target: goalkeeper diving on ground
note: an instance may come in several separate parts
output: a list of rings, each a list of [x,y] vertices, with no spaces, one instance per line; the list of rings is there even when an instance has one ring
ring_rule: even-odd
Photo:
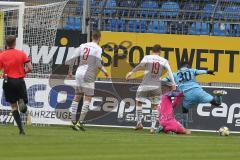
[[[159,115],[158,114],[159,120],[159,127],[156,132],[159,133],[162,131],[163,131],[166,133],[189,134],[191,134],[191,131],[187,129],[184,128],[180,122],[175,119],[174,114],[174,109],[182,104],[182,100],[184,96],[182,92],[175,92],[171,91],[172,87],[172,84],[167,82],[168,83],[162,83],[162,92],[163,94],[161,98],[161,102],[158,107],[158,111]],[[171,99],[174,98],[174,100]]]

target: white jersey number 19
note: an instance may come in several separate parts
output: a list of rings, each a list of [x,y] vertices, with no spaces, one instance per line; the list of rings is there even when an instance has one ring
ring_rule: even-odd
[[[152,74],[158,74],[159,72],[160,67],[160,63],[158,62],[153,62],[152,65]]]

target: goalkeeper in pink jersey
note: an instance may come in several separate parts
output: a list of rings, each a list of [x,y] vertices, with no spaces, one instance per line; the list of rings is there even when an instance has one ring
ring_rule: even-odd
[[[175,119],[174,114],[174,109],[182,103],[183,96],[184,96],[182,92],[172,92],[171,89],[171,84],[167,84],[162,87],[162,91],[163,93],[162,97],[161,102],[158,107],[159,115],[159,125],[160,123],[163,128],[161,130],[159,127],[158,132],[159,132],[163,130],[166,133],[173,132],[179,134],[191,134],[191,131],[186,129]],[[172,100],[172,97],[174,97],[174,100]]]

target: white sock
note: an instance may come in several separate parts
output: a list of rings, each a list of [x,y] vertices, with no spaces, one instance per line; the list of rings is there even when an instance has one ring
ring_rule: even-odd
[[[142,123],[143,115],[142,111],[142,107],[136,107],[136,112],[137,124]]]
[[[71,105],[71,112],[72,116],[71,114],[71,120],[75,123],[76,122],[76,118],[78,106],[78,102],[74,101],[73,101]]]
[[[87,114],[88,110],[89,110],[89,106],[90,102],[86,101],[83,103],[81,114],[80,117],[80,121],[79,119],[80,123],[83,123]]]
[[[157,121],[158,111],[156,109],[153,109],[151,115],[151,128],[154,128],[155,130]]]

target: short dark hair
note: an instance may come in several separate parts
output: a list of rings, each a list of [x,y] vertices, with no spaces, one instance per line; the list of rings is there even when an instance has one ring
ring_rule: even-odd
[[[180,66],[180,68],[187,67],[188,68],[190,66],[188,60],[187,62],[186,60],[182,62]]]
[[[16,43],[16,36],[14,35],[10,35],[6,37],[6,43],[7,47],[15,47]]]
[[[101,37],[101,32],[98,30],[94,31],[92,33],[92,39],[95,40],[99,40]]]
[[[155,45],[154,45],[152,49],[154,53],[160,53],[162,48],[161,47],[161,46],[157,44]]]

